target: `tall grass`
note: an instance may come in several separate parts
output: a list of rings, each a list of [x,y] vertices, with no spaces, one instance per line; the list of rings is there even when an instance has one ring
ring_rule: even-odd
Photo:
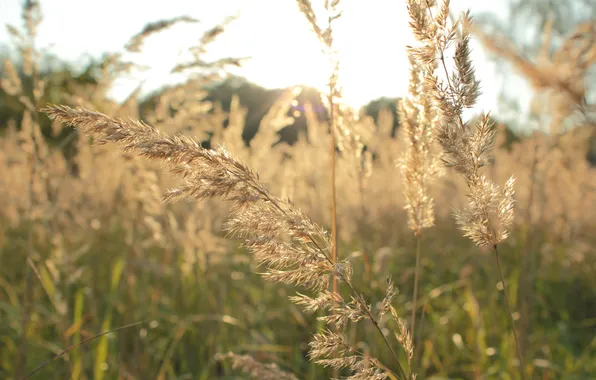
[[[588,378],[593,375],[596,340],[587,334],[593,326],[594,266],[594,201],[593,169],[581,157],[586,140],[580,123],[575,133],[559,136],[556,157],[549,156],[548,165],[556,165],[558,177],[543,176],[540,199],[531,175],[546,159],[527,156],[528,146],[550,150],[548,140],[537,135],[506,148],[489,115],[465,122],[461,111],[474,105],[479,88],[469,55],[471,18],[465,13],[457,24],[449,21],[449,2],[407,1],[416,42],[408,49],[411,66],[409,95],[399,103],[401,127],[397,138],[392,137],[392,120],[380,118],[377,122],[343,105],[333,44],[333,22],[340,14],[341,1],[325,2],[321,16],[309,1],[299,0],[299,9],[324,45],[331,61],[327,115],[304,106],[309,131],[293,147],[275,143],[275,133],[301,115],[291,110],[300,89],[288,89],[271,108],[249,146],[241,139],[246,111],[235,97],[227,112],[205,100],[206,75],[165,91],[155,108],[140,122],[134,96],[121,107],[101,98],[112,74],[108,73],[96,92],[80,89],[67,105],[51,105],[38,112],[42,96],[27,97],[21,83],[34,75],[6,63],[2,87],[23,102],[34,100],[19,129],[13,123],[3,138],[0,160],[3,169],[0,238],[0,312],[7,323],[1,326],[0,375],[10,377],[53,375],[57,378],[225,378],[239,369],[256,378],[323,378],[335,375],[357,379],[468,378]],[[537,310],[523,313],[535,323],[532,332],[523,327],[521,345],[515,327],[526,267],[515,254],[528,248],[530,238],[541,261],[533,266]],[[79,170],[39,135],[44,114],[78,131],[76,163]],[[152,33],[192,18],[182,17],[150,24],[129,42],[129,50],[134,53]],[[175,70],[212,69],[238,61],[198,62],[180,64]],[[583,187],[575,196],[559,200],[560,177]],[[218,26],[201,36],[199,52],[222,31]],[[212,134],[211,149],[203,148],[197,139]],[[109,62],[119,67],[121,57],[115,54]],[[31,161],[36,148],[43,159]],[[473,248],[462,234],[481,247]],[[458,178],[440,173],[461,173]],[[580,295],[570,300],[568,291]]]

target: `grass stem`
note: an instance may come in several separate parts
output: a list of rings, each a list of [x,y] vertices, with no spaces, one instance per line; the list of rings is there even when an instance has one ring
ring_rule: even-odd
[[[499,273],[501,280],[504,295],[512,325],[512,329],[514,337],[518,359],[519,359],[520,373],[521,379],[525,380],[525,366],[522,355],[518,337],[517,332],[515,325],[515,321],[511,307],[508,295],[507,288],[504,277],[500,261],[497,245],[493,245]]]

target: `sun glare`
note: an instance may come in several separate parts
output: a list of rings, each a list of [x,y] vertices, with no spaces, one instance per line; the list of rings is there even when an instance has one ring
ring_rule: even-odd
[[[81,3],[73,0],[46,0],[44,23],[40,27],[39,45],[60,56],[75,61],[85,60],[85,56],[99,56],[104,53],[121,51],[128,39],[148,22],[185,15],[200,18],[200,24],[177,25],[170,30],[153,36],[147,40],[139,54],[126,55],[126,59],[146,67],[116,81],[108,95],[118,101],[125,100],[140,84],[144,95],[165,85],[183,82],[185,77],[171,74],[171,68],[188,58],[188,48],[196,45],[203,32],[232,15],[239,15],[207,50],[206,60],[228,57],[251,57],[243,66],[231,72],[266,88],[285,88],[301,84],[325,91],[329,76],[328,58],[322,53],[322,46],[299,11],[295,0],[221,0],[212,4],[186,0],[170,0],[166,9],[156,3],[143,3],[139,0],[130,0],[121,4],[126,8],[116,13],[109,11],[118,4],[118,0],[106,0],[107,6],[98,8],[94,20],[109,19],[120,28],[102,28],[101,35],[88,32],[71,34],[58,26],[63,14],[70,12],[83,12]],[[334,27],[336,46],[339,52],[340,76],[345,104],[358,107],[382,96],[399,97],[407,93],[408,67],[405,46],[412,41],[405,2],[392,0],[342,0],[343,14]],[[499,92],[499,84],[495,79],[494,65],[475,53],[477,76],[482,79],[483,94]],[[94,30],[102,27],[89,20],[73,20],[72,28],[79,30]],[[14,15],[5,20],[16,25],[20,22],[18,7],[13,10],[9,2],[5,12],[1,12],[0,19],[6,14]],[[496,99],[483,95],[479,102],[487,109],[495,109]],[[313,6],[320,8],[324,1],[312,0]],[[473,40],[472,52],[481,50]],[[472,0],[461,0],[459,11],[464,3],[472,4]]]
[[[231,9],[230,13],[238,12],[238,17],[208,50],[210,57],[246,56],[251,57],[242,67],[231,72],[267,88],[283,88],[295,85],[305,85],[326,92],[329,75],[329,58],[323,52],[322,46],[293,1],[255,0],[241,3],[237,9]],[[404,47],[411,39],[405,5],[400,2],[381,0],[343,0],[344,13],[334,27],[335,42],[340,62],[340,78],[346,105],[358,107],[380,96],[400,96],[407,91],[408,65]],[[132,90],[140,77],[147,87],[156,87],[159,82],[173,82],[178,80],[170,75],[167,69],[185,57],[184,48],[194,44],[202,31],[194,25],[181,25],[147,42],[143,52],[134,59],[151,68],[132,79],[122,79],[116,87],[114,93],[123,92],[124,88]],[[205,28],[211,25],[200,25]]]
[[[344,92],[344,100],[346,104],[358,107],[381,95],[394,96],[404,94],[407,88],[408,64],[405,52],[405,45],[412,40],[408,26],[406,8],[403,3],[384,0],[371,0],[365,1],[343,0],[343,14],[334,27],[335,44],[340,62],[340,79]],[[252,80],[267,87],[284,87],[297,84],[302,84],[326,91],[329,74],[329,58],[323,54],[322,46],[293,1],[279,2],[263,1],[268,7],[274,7],[277,18],[267,21],[267,26],[273,30],[257,32],[261,43],[252,43],[254,59],[246,64],[242,71]],[[256,10],[246,12],[243,16],[249,21]]]

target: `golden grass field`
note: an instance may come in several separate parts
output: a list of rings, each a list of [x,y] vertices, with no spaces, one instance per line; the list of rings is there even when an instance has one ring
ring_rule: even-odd
[[[19,60],[5,60],[1,85],[7,104],[18,104],[19,114],[1,126],[0,147],[0,379],[327,379],[596,379],[596,169],[586,158],[596,138],[595,105],[590,103],[589,69],[596,63],[596,23],[581,24],[548,59],[535,62],[523,58],[511,45],[481,33],[466,13],[457,20],[450,16],[449,2],[406,0],[415,44],[409,47],[409,94],[397,102],[398,115],[384,108],[375,119],[342,103],[340,61],[335,53],[333,27],[343,5],[337,0],[315,7],[307,0],[297,0],[297,6],[330,59],[328,92],[320,94],[325,110],[297,102],[302,87],[285,89],[266,113],[249,144],[243,136],[248,110],[236,95],[225,106],[209,100],[206,87],[218,70],[242,63],[235,59],[180,65],[178,71],[199,68],[208,74],[162,90],[151,109],[141,112],[140,99],[134,95],[119,105],[106,97],[110,85],[127,67],[118,54],[106,55],[97,82],[72,84],[59,94],[41,71],[33,42],[40,19],[40,4],[30,0],[23,5],[24,30],[10,29],[18,38]],[[463,112],[476,106],[481,84],[475,74],[468,41],[475,38],[513,65],[541,94],[541,131],[512,138],[496,114],[479,114],[468,121]],[[153,23],[131,39],[128,50],[142,49],[143,40],[179,22],[193,22],[189,16]],[[279,143],[279,131],[301,118],[307,121],[295,144]],[[217,25],[201,38],[198,47],[205,50],[226,28]]]

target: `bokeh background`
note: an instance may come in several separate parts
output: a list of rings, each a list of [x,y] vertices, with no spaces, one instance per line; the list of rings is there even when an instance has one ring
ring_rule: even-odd
[[[160,194],[177,182],[159,167],[106,146],[94,147],[73,129],[50,122],[38,109],[50,103],[83,106],[112,116],[138,118],[168,133],[197,137],[207,147],[221,144],[259,173],[274,194],[287,197],[315,221],[330,226],[329,153],[328,115],[320,93],[325,90],[330,67],[318,41],[293,0],[147,1],[4,0],[0,6],[0,47],[2,80],[0,94],[0,378],[22,378],[73,344],[69,353],[49,362],[31,378],[80,379],[178,379],[241,378],[228,364],[214,359],[216,354],[231,351],[273,363],[303,379],[329,378],[331,372],[308,361],[308,341],[322,325],[287,299],[296,289],[263,281],[251,256],[220,231],[228,210],[221,202],[163,204]],[[489,110],[498,132],[495,158],[486,173],[499,184],[516,175],[516,217],[512,234],[501,250],[521,343],[533,379],[595,379],[596,375],[596,5],[591,1],[503,0],[488,2],[452,0],[453,17],[470,8],[475,19],[472,56],[483,93],[477,107],[465,114],[472,119]],[[415,240],[407,225],[401,174],[396,164],[405,149],[397,107],[408,88],[409,72],[406,45],[413,42],[404,0],[343,0],[344,12],[335,29],[344,101],[357,116],[352,127],[362,136],[363,158],[338,158],[339,255],[352,261],[356,281],[373,303],[381,300],[386,277],[391,276],[400,290],[393,306],[404,315],[411,313]],[[492,255],[463,238],[454,223],[452,210],[465,204],[466,184],[447,174],[432,185],[437,221],[425,234],[420,291],[423,319],[415,342],[420,379],[514,379],[515,347]],[[389,357],[370,330],[358,328],[348,334],[355,345],[379,358]],[[137,322],[141,323],[80,344],[99,333]]]

